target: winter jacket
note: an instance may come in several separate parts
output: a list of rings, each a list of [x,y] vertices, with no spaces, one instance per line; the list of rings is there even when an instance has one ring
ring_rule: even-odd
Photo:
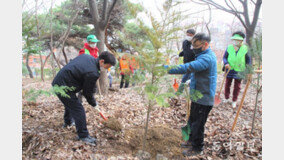
[[[191,100],[196,103],[203,105],[212,106],[214,105],[214,100],[216,88],[217,76],[217,60],[214,52],[209,48],[208,49],[196,55],[196,57],[194,61],[180,65],[168,71],[169,74],[180,74],[191,73],[191,81],[190,86]],[[203,95],[202,98],[197,99],[197,100],[193,98],[195,94],[195,91],[199,91]],[[165,66],[166,69],[170,66]]]
[[[83,47],[79,52],[79,55],[85,54],[85,49],[87,49],[89,51],[90,55],[94,57],[94,58],[98,58],[98,54],[99,50],[97,47],[93,48],[90,47],[88,43],[85,43],[84,45],[84,49]]]
[[[134,70],[141,68],[139,66],[138,59],[137,61],[135,57],[132,57],[130,61],[130,65],[133,69]]]
[[[52,86],[56,85],[61,86],[75,87],[75,93],[80,92],[78,91],[83,90],[83,94],[87,100],[88,103],[93,106],[96,104],[95,98],[93,96],[94,91],[96,82],[98,79],[100,75],[100,71],[99,60],[89,55],[85,54],[78,56],[71,61],[60,70],[57,74],[52,83]]]
[[[124,54],[119,61],[119,66],[121,71],[120,75],[130,75],[131,72],[133,72],[133,69],[130,64],[130,60],[126,54]]]
[[[183,47],[183,51],[179,53],[179,57],[184,57],[183,59],[184,63],[187,63],[193,61],[195,58],[195,54],[194,54],[192,49],[191,46],[192,48],[192,43],[190,41],[186,40],[183,41],[182,49]]]
[[[227,76],[227,78],[240,79],[242,78],[238,76],[238,73],[240,73],[234,70],[230,70]],[[225,71],[225,67],[224,67],[226,64],[230,64],[228,62],[228,55],[229,55],[227,51],[229,49],[227,48],[225,52],[223,58],[223,62],[224,64],[223,69],[221,70]],[[249,52],[247,52],[247,54],[245,56],[246,65],[251,65],[251,59],[249,55]],[[238,54],[238,51],[235,53]]]

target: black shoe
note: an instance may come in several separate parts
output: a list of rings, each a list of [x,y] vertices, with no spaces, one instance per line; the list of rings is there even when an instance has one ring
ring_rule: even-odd
[[[202,150],[188,149],[189,150],[185,150],[182,152],[183,156],[191,156],[202,155],[203,153],[203,151]]]
[[[70,126],[75,126],[75,122],[73,121],[72,120],[70,124],[65,123],[63,124],[63,128],[72,127]]]
[[[92,144],[96,144],[97,140],[96,138],[89,136],[88,136],[84,138],[78,138],[78,140],[80,140],[84,142]]]
[[[187,142],[182,142],[181,144],[181,148],[191,148],[192,147],[191,142],[192,141],[185,141]]]

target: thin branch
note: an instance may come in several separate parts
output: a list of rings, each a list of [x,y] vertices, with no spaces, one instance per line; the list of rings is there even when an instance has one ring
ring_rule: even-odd
[[[256,4],[256,2],[252,0],[250,0],[255,6]]]
[[[233,8],[233,7],[228,4],[227,0],[224,0],[226,4],[231,10],[237,14],[237,10]]]
[[[211,16],[212,12],[211,14],[211,8],[209,4],[208,3],[209,13],[209,19],[207,23],[206,22],[206,26],[208,33],[209,37],[211,37],[211,33],[209,27],[210,22],[211,24],[212,14]]]
[[[209,4],[219,9],[232,14],[234,14],[236,13],[232,10],[228,9],[225,7],[217,3],[212,1],[213,0],[198,0],[203,2]],[[240,14],[243,12],[235,11],[239,14]]]
[[[237,9],[232,1],[233,0],[229,0],[235,11],[237,12]],[[239,14],[244,14],[244,13],[239,11],[241,13]]]

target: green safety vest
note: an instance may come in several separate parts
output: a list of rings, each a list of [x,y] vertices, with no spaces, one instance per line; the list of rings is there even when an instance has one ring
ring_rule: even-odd
[[[90,53],[88,49],[85,49],[85,54],[89,54],[90,56]]]
[[[234,45],[229,45],[227,49],[228,55],[228,62],[231,67],[231,69],[235,70],[236,71],[244,71],[245,69],[245,55],[246,55],[248,51],[248,47],[245,45],[243,45],[239,48],[238,53],[237,55],[236,52],[233,46]]]

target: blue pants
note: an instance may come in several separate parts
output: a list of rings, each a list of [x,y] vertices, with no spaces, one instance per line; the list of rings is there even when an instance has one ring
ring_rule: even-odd
[[[189,73],[190,74],[185,74],[183,75],[181,83],[178,89],[178,92],[181,94],[182,93],[184,89],[184,85],[186,85],[184,83],[191,78],[191,74]]]

